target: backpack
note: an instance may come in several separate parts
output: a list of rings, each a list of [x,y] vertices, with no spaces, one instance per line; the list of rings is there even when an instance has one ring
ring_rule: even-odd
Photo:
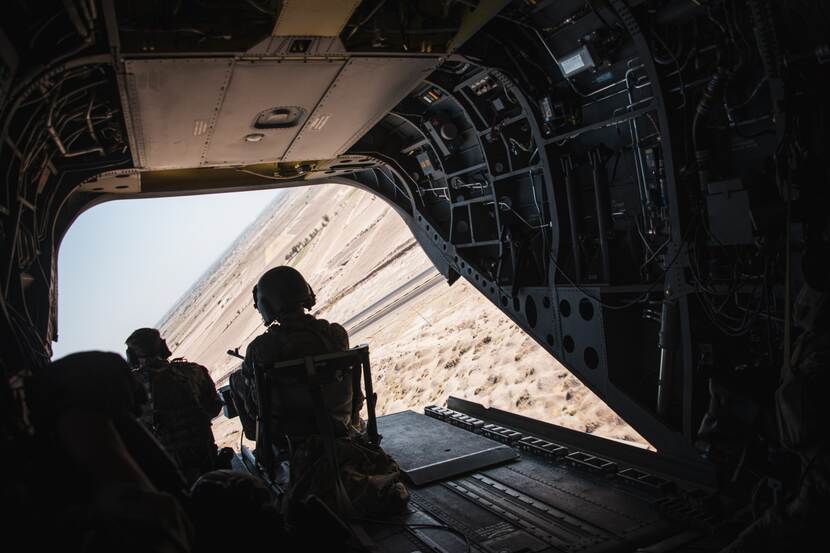
[[[359,404],[363,404],[363,396],[359,388],[341,396],[326,398],[334,419],[340,423],[334,426],[335,435],[310,434],[293,442],[289,460],[290,472],[289,485],[281,502],[285,519],[290,526],[300,519],[304,510],[303,506],[309,498],[319,499],[330,509],[341,516],[362,517],[404,512],[410,495],[402,482],[398,464],[380,447],[370,443],[365,435],[355,429],[353,425],[360,425],[359,408],[353,413],[352,393],[361,393]],[[269,329],[271,343],[282,359],[294,359],[308,355],[345,351],[348,347],[348,339],[340,344],[332,331],[336,326],[321,320],[314,320],[309,317],[299,323],[285,324]],[[279,401],[279,393],[275,392],[274,405]]]
[[[148,391],[148,400],[142,419],[150,428],[175,459],[178,451],[197,451],[210,448],[213,443],[213,437],[210,428],[210,422],[206,416],[201,402],[199,384],[195,372],[202,367],[183,361],[174,361],[143,368],[138,371]]]
[[[335,468],[326,454],[322,436],[311,436],[293,450],[290,459],[290,482],[282,503],[286,521],[290,524],[301,510],[300,506],[310,497],[318,498],[335,512],[343,516],[368,517],[401,513],[405,511],[409,498],[409,492],[402,482],[399,466],[381,447],[369,444],[363,435],[355,434],[349,437],[336,437],[334,445],[337,461]]]

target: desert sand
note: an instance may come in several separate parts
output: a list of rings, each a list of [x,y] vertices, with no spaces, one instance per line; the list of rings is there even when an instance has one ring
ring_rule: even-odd
[[[601,436],[646,446],[643,439],[543,349],[462,278],[451,287],[437,273],[397,213],[377,197],[343,185],[326,185],[284,191],[170,311],[159,326],[174,354],[206,365],[219,385],[241,362],[225,352],[238,347],[241,354],[254,337],[265,330],[252,302],[251,289],[262,272],[276,265],[293,265],[305,275],[317,294],[316,316],[342,323],[350,332],[351,345],[369,344],[380,415],[408,409],[419,411],[429,404],[443,405],[450,395]],[[235,445],[241,437],[238,421],[219,417],[213,424],[219,445]]]

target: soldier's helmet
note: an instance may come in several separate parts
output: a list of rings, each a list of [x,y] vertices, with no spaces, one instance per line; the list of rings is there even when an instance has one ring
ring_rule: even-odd
[[[224,507],[230,505],[250,507],[260,507],[266,505],[270,502],[270,494],[264,483],[260,479],[247,474],[225,469],[220,469],[208,472],[200,476],[193,485],[191,489],[191,497],[196,503],[210,504],[218,512]]]
[[[141,328],[134,331],[126,340],[127,350],[127,358],[130,364],[134,366],[138,364],[140,358],[157,358],[166,359],[170,357],[171,353],[165,341],[161,336],[159,330],[152,328]]]
[[[278,318],[281,314],[289,312],[299,307],[311,309],[317,301],[312,289],[301,274],[294,268],[286,266],[279,266],[269,270],[262,275],[253,290],[254,305],[261,315],[266,325],[270,324]]]

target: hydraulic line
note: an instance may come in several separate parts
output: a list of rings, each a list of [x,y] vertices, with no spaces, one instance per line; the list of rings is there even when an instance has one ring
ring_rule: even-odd
[[[702,135],[702,126],[705,125],[713,106],[717,104],[723,92],[726,82],[726,71],[722,68],[718,68],[717,72],[712,76],[703,91],[702,96],[696,108],[692,126],[692,137],[696,158],[699,181],[701,190],[705,192],[712,172],[711,145],[704,142]]]

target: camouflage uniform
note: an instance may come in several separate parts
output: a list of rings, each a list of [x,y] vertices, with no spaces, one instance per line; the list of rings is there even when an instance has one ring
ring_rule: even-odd
[[[236,404],[246,437],[254,440],[257,409],[254,370],[256,364],[267,366],[282,361],[294,360],[305,356],[346,351],[350,348],[348,335],[342,325],[315,318],[311,315],[298,313],[283,318],[280,322],[269,327],[266,332],[256,338],[249,344],[241,370],[231,375],[230,382]]]
[[[157,359],[147,362],[133,372],[147,391],[148,401],[144,406],[141,419],[153,432],[171,456],[178,464],[188,482],[192,482],[202,474],[214,468],[217,452],[217,448],[211,428],[211,420],[220,413],[222,403],[206,368],[198,364],[180,360],[169,361]]]
[[[3,533],[4,551],[29,551],[96,552],[100,551],[178,553],[190,552],[195,542],[193,527],[180,502],[184,486],[176,470],[155,441],[137,439],[128,429],[144,430],[135,421],[135,411],[143,393],[131,376],[127,363],[119,355],[103,352],[83,352],[69,355],[42,368],[27,384],[27,401],[36,431],[34,438],[23,441],[14,452],[4,456],[0,490],[11,492],[4,494],[6,519],[10,531]],[[173,478],[156,478],[166,470]],[[152,466],[160,461],[168,466]]]
[[[724,552],[786,551],[812,550],[817,540],[823,539],[824,525],[830,515],[830,447],[830,404],[826,396],[830,387],[830,294],[813,289],[805,284],[794,306],[794,320],[803,331],[795,342],[790,365],[776,394],[776,403],[781,444],[798,456],[801,462],[801,472],[795,494],[767,510],[754,524],[748,527]]]
[[[324,400],[334,423],[334,437],[318,435],[312,428],[317,424],[299,431],[290,444],[290,481],[282,505],[289,526],[298,527],[307,514],[303,506],[308,497],[317,497],[331,509],[342,509],[353,514],[371,514],[403,511],[408,499],[408,492],[400,481],[398,466],[382,449],[366,441],[356,408],[364,400],[343,392],[337,391]],[[342,326],[317,319],[303,312],[315,306],[316,298],[311,287],[297,269],[281,265],[263,273],[252,291],[254,305],[268,329],[248,346],[242,369],[231,375],[230,384],[246,437],[255,439],[258,408],[255,369],[264,369],[276,363],[329,353],[346,352],[349,348],[348,335]],[[263,414],[272,420],[270,442],[279,447],[285,443],[281,430],[280,409],[289,409],[279,389],[272,386],[272,412]],[[316,525],[318,517],[311,516],[309,522]]]

